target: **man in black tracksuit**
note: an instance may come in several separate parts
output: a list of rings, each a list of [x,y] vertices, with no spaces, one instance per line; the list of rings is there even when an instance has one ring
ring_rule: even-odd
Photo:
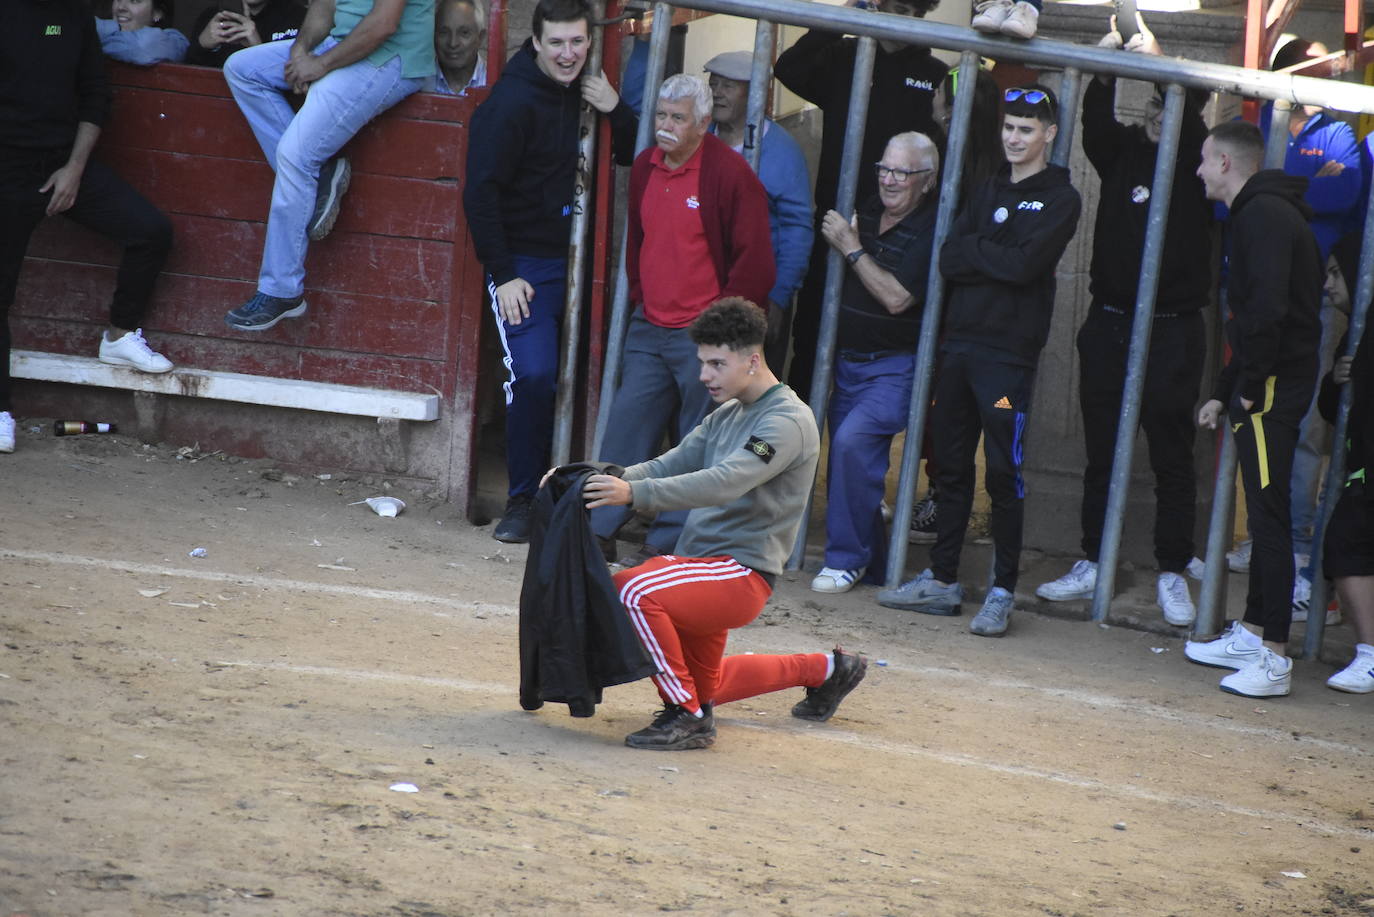
[[[567,263],[575,192],[581,106],[584,100],[610,118],[615,158],[623,166],[633,162],[637,118],[601,74],[582,73],[589,46],[590,8],[585,0],[539,0],[533,15],[532,35],[509,60],[488,97],[473,114],[470,130],[463,204],[475,250],[485,269],[492,308],[504,352],[508,489],[508,507],[492,535],[502,542],[523,543],[529,538],[531,502],[549,460],[559,359],[560,327],[565,303]]]
[[[1055,295],[1055,267],[1075,231],[1081,209],[1080,197],[1070,183],[1068,169],[1047,163],[1058,111],[1052,94],[1041,87],[1006,90],[1001,140],[1008,163],[995,177],[975,189],[951,229],[940,253],[939,266],[949,285],[941,359],[929,425],[936,465],[937,539],[931,551],[931,568],[914,580],[879,595],[880,604],[936,614],[958,614],[963,592],[957,580],[964,535],[971,511],[975,478],[974,454],[980,434],[984,439],[986,486],[992,502],[992,532],[995,544],[995,577],[982,609],[969,625],[973,633],[988,636],[1005,634],[1017,577],[1022,534],[1024,485],[1021,475],[1026,427],[1038,357],[1048,336]]]
[[[1040,585],[1036,595],[1053,602],[1086,599],[1093,595],[1117,434],[1164,107],[1158,95],[1148,101],[1143,125],[1124,125],[1115,116],[1115,78],[1098,76],[1089,83],[1082,107],[1083,148],[1102,181],[1095,225],[1090,277],[1091,309],[1077,336],[1080,385],[1079,394],[1087,456],[1081,513],[1083,559],[1061,578]],[[1201,312],[1210,297],[1212,207],[1196,174],[1206,130],[1197,99],[1188,94],[1185,101],[1169,207],[1140,413],[1156,483],[1155,556],[1160,570],[1156,597],[1167,621],[1177,627],[1192,624],[1196,614],[1183,573],[1194,553],[1196,486],[1193,467],[1194,417],[1205,357],[1205,327]],[[1161,53],[1151,35],[1146,42],[1132,42],[1144,53]],[[1103,43],[1113,38],[1120,47],[1120,34],[1113,31]]]
[[[815,186],[816,237],[805,281],[798,293],[793,326],[794,353],[787,381],[803,398],[809,398],[820,322],[820,312],[830,248],[819,230],[824,214],[835,207],[846,133],[857,39],[817,28],[806,33],[778,57],[773,74],[785,87],[822,110],[823,130]],[[865,201],[879,193],[873,165],[882,157],[889,138],[913,130],[935,139],[941,136],[932,114],[933,95],[949,68],[925,47],[880,39],[876,51],[860,161],[855,202]],[[869,6],[883,13],[921,18],[938,6],[939,0],[882,0]],[[856,6],[860,0],[846,0],[846,6]]]
[[[1199,173],[1209,198],[1229,206],[1232,238],[1228,292],[1231,317],[1226,326],[1233,357],[1218,377],[1213,396],[1199,411],[1199,426],[1213,428],[1225,410],[1234,434],[1253,543],[1245,618],[1220,637],[1209,642],[1188,642],[1184,654],[1200,664],[1237,669],[1220,682],[1222,690],[1254,698],[1289,694],[1292,662],[1285,655],[1289,632],[1294,572],[1290,518],[1290,478],[1299,425],[1311,402],[1319,365],[1320,327],[1318,309],[1324,277],[1323,261],[1309,223],[1311,212],[1303,197],[1308,180],[1276,170],[1259,170],[1265,148],[1260,130],[1241,120],[1215,126],[1203,146]]]

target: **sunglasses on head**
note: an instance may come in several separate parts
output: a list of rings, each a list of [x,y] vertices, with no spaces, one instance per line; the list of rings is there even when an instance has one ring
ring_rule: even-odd
[[[1030,105],[1038,105],[1042,102],[1046,103],[1053,119],[1055,111],[1055,105],[1049,93],[1040,89],[1018,88],[1012,88],[1005,91],[1003,99],[1007,102],[1013,102],[1021,100]]]

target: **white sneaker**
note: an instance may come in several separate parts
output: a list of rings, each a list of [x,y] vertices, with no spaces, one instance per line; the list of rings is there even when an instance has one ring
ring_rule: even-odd
[[[1186,572],[1188,577],[1200,582],[1204,579],[1205,573],[1205,563],[1202,559],[1195,556],[1188,563],[1186,567]]]
[[[811,590],[819,593],[838,594],[847,592],[863,577],[867,567],[854,570],[842,570],[824,566],[811,583]]]
[[[13,453],[15,449],[15,423],[10,412],[0,412],[0,453]]]
[[[1000,26],[1000,32],[1011,37],[1023,39],[1029,39],[1034,37],[1037,30],[1039,11],[1035,6],[1025,0],[1017,0],[1012,9]]]
[[[1357,644],[1355,658],[1346,668],[1327,679],[1327,686],[1344,692],[1362,694],[1374,693],[1374,645],[1366,644]]]
[[[1229,570],[1238,573],[1249,573],[1252,548],[1252,541],[1248,539],[1238,543],[1234,549],[1226,554],[1226,558]]]
[[[1011,0],[983,0],[975,5],[975,14],[971,22],[972,28],[982,32],[996,33],[1001,31],[1001,27],[1013,10],[1014,4]]]
[[[1181,627],[1191,625],[1196,617],[1196,610],[1190,595],[1187,583],[1183,576],[1177,573],[1165,572],[1160,574],[1157,580],[1157,601],[1162,610],[1166,622],[1174,626]]]
[[[1291,620],[1295,623],[1304,623],[1308,621],[1311,602],[1311,583],[1305,576],[1297,575],[1295,579],[1291,613]],[[1334,603],[1329,604],[1326,611],[1325,624],[1330,625],[1340,624],[1342,619],[1339,606]]]
[[[1090,599],[1094,593],[1097,576],[1097,563],[1085,560],[1078,560],[1069,572],[1057,579],[1039,586],[1036,590],[1037,596],[1048,601],[1065,601]]]
[[[1291,687],[1292,660],[1285,656],[1280,656],[1262,645],[1255,660],[1219,681],[1221,690],[1234,694],[1257,698],[1289,695]]]
[[[130,367],[146,373],[166,373],[173,369],[173,364],[164,356],[151,350],[143,336],[141,328],[126,333],[114,341],[110,340],[107,332],[103,333],[99,349],[99,360],[104,363]]]
[[[1214,640],[1201,642],[1190,640],[1186,642],[1184,650],[1185,656],[1192,661],[1205,665],[1239,670],[1257,658],[1263,648],[1261,639],[1243,627],[1240,622],[1233,622],[1230,629]]]

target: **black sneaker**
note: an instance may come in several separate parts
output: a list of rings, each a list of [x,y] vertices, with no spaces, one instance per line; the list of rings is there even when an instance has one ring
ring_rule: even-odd
[[[908,542],[912,544],[928,544],[936,542],[936,495],[932,488],[924,498],[915,504],[909,532]]]
[[[532,498],[528,496],[516,496],[509,499],[502,518],[493,531],[494,539],[504,543],[523,544],[529,541],[532,523]]]
[[[305,315],[308,306],[302,296],[291,299],[270,296],[259,291],[245,303],[225,315],[225,322],[230,329],[241,331],[264,331],[273,327],[284,318],[295,318]]]
[[[834,714],[842,700],[864,679],[868,662],[866,657],[861,654],[846,653],[838,645],[834,651],[834,670],[828,679],[819,687],[806,687],[806,697],[792,708],[792,715],[799,718],[823,722],[828,720]]]
[[[347,158],[340,156],[327,161],[321,168],[318,180],[317,197],[315,208],[308,227],[308,238],[313,241],[318,241],[324,238],[331,232],[339,214],[342,199],[349,186],[351,178],[351,166]]]
[[[716,734],[711,704],[703,705],[701,717],[697,717],[681,706],[669,704],[659,711],[651,725],[627,736],[624,743],[628,746],[641,749],[674,751],[710,747],[714,742]]]

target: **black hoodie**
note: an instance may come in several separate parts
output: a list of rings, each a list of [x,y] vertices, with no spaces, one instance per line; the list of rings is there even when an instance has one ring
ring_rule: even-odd
[[[940,252],[939,266],[949,285],[945,321],[945,351],[988,353],[999,361],[1034,368],[1048,335],[1055,297],[1055,267],[1075,232],[1081,210],[1081,198],[1070,183],[1068,170],[1054,164],[1014,184],[1010,179],[1010,165],[1004,165],[998,174],[974,189],[967,206],[958,215]]]
[[[1271,376],[1306,376],[1309,382],[1315,380],[1321,331],[1318,311],[1325,275],[1318,245],[1308,222],[1313,214],[1303,198],[1309,180],[1272,169],[1258,172],[1248,179],[1231,204],[1231,250],[1228,289],[1229,318],[1226,331],[1232,351],[1231,360],[1219,375],[1213,397],[1228,405],[1235,395],[1255,403],[1263,400],[1266,379]]]
[[[1082,103],[1083,149],[1102,181],[1094,231],[1090,290],[1094,301],[1134,313],[1150,206],[1158,145],[1149,140],[1142,125],[1122,125],[1115,117],[1115,81],[1107,86],[1092,78]],[[1207,129],[1196,103],[1186,94],[1167,224],[1161,255],[1156,307],[1162,313],[1196,312],[1208,303],[1212,285],[1212,207],[1196,174]]]
[[[565,87],[539,69],[530,39],[510,58],[487,99],[474,111],[470,131],[463,202],[476,253],[497,286],[516,278],[513,255],[547,258],[565,258],[569,247],[581,110],[581,77]],[[633,162],[637,117],[623,99],[609,115],[616,161],[625,166]]]

